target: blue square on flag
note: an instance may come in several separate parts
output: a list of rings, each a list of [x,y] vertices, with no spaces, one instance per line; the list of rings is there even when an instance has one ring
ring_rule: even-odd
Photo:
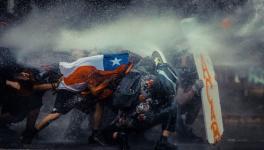
[[[104,67],[104,71],[105,70],[109,71],[114,70],[118,67],[123,64],[128,64],[129,54],[127,53],[120,53],[118,54],[104,54],[103,63]]]

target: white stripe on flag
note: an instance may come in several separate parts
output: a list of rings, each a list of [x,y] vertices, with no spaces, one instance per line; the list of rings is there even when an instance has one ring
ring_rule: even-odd
[[[81,83],[70,85],[69,86],[64,83],[64,81],[61,81],[59,84],[58,89],[62,89],[75,92],[83,91],[87,86],[87,83]]]
[[[93,56],[81,58],[71,63],[64,62],[60,62],[59,64],[60,72],[64,75],[62,76],[66,77],[75,71],[78,67],[83,66],[93,66],[97,68],[99,70],[104,70],[103,59],[104,59],[104,55],[95,55],[97,56]]]

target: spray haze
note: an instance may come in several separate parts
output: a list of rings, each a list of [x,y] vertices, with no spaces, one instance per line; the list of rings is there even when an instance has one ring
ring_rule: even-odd
[[[247,53],[241,52],[250,49],[250,45],[254,45],[255,41],[260,42],[264,35],[258,31],[263,29],[263,25],[261,21],[263,8],[258,6],[262,1],[256,2],[249,2],[239,8],[233,13],[222,15],[213,15],[206,20],[202,20],[198,17],[193,17],[185,18],[176,14],[174,10],[158,10],[158,7],[138,9],[133,6],[126,11],[121,12],[117,17],[113,17],[104,21],[96,21],[96,16],[81,13],[84,9],[83,3],[74,3],[74,5],[68,5],[58,6],[44,10],[33,9],[32,13],[26,17],[23,22],[9,29],[1,38],[1,45],[17,48],[23,53],[51,49],[53,50],[66,51],[70,49],[99,50],[115,50],[126,49],[131,50],[142,55],[149,55],[152,51],[157,49],[165,52],[174,50],[189,49],[195,51],[205,51],[211,54],[211,56],[216,58],[215,63],[222,65],[231,65],[235,66],[249,64],[254,64],[256,59],[252,56],[248,57]],[[246,15],[240,12],[246,12],[248,16],[253,16],[253,19],[242,19]],[[243,63],[238,60],[248,58]],[[99,17],[98,20],[105,20]],[[199,5],[203,5],[202,1]]]
[[[177,43],[181,43],[182,39],[182,35],[179,22],[175,17],[168,17],[162,16],[157,18],[157,17],[148,16],[142,17],[133,17],[124,17],[108,24],[98,25],[86,30],[80,31],[63,30],[61,33],[59,42],[57,44],[57,49],[72,49],[77,47],[83,49],[128,49],[143,54],[149,50],[161,49],[170,45]]]

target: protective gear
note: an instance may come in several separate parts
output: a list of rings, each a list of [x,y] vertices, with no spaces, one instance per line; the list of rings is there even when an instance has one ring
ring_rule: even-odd
[[[140,74],[135,72],[132,72],[130,73],[122,79],[114,94],[113,95],[113,106],[118,108],[121,109],[126,109],[130,107],[137,99],[139,95],[140,89],[140,80],[141,76]]]
[[[177,88],[178,88],[177,85],[179,81],[177,73],[167,64],[165,63],[161,64],[159,64],[156,69],[157,74],[161,81],[162,82],[163,82],[164,87],[165,87],[169,88],[167,89],[169,93],[167,94],[174,95],[175,95]]]

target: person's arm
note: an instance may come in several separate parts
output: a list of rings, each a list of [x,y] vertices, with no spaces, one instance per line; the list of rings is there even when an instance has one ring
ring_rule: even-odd
[[[93,117],[93,122],[92,126],[93,130],[98,130],[102,121],[103,111],[103,107],[100,103],[96,103],[95,107],[95,111]]]
[[[122,65],[118,67],[118,68],[113,71],[100,71],[99,69],[97,73],[101,75],[108,76],[109,76],[109,78],[105,80],[105,81],[100,84],[96,86],[94,86],[90,84],[88,87],[92,94],[96,96],[98,94],[104,90],[109,84],[111,81],[119,77],[122,72],[125,72],[123,73],[128,74],[131,70],[133,66],[132,64],[127,65],[129,66],[125,65]]]
[[[96,86],[90,85],[89,84],[89,89],[94,96],[98,95],[98,94],[104,90],[109,84],[111,80],[112,79],[107,79],[109,80],[106,80],[100,84]]]
[[[98,70],[98,72],[97,70],[98,74],[105,76],[111,76],[115,74],[116,76],[120,75],[118,76],[122,76],[122,74],[126,74],[125,75],[129,73],[132,69],[133,68],[133,64],[129,63],[130,64],[123,64],[118,67],[114,70],[110,71],[104,71]]]
[[[56,88],[56,84],[59,84],[57,83],[44,83],[42,84],[34,84],[32,90],[40,91],[44,91]],[[6,85],[14,89],[20,91],[18,90],[22,90],[23,87],[22,86],[19,82],[15,81],[6,80]]]
[[[196,81],[189,89],[185,90],[180,86],[178,90],[177,91],[176,100],[178,104],[183,105],[191,101],[195,94],[199,94],[200,93],[202,88],[203,88],[203,81],[201,80],[196,80]]]
[[[33,90],[42,91],[44,91],[52,89],[56,90],[56,89],[61,81],[62,81],[63,78],[61,77],[57,82],[49,83],[35,84],[33,86]]]
[[[30,95],[32,91],[26,88],[24,88],[24,85],[16,81],[14,81],[6,80],[6,86],[10,87],[11,88],[17,92],[18,93],[22,95]]]
[[[195,93],[192,89],[186,91],[181,87],[179,87],[177,91],[176,100],[178,104],[183,105],[189,102],[190,102],[193,97]]]
[[[48,90],[53,89],[53,87],[52,83],[46,83],[42,84],[37,84],[33,85],[33,90],[41,91],[45,91]]]
[[[6,80],[6,85],[16,90],[21,90],[21,84],[20,86],[19,82],[14,81]]]

